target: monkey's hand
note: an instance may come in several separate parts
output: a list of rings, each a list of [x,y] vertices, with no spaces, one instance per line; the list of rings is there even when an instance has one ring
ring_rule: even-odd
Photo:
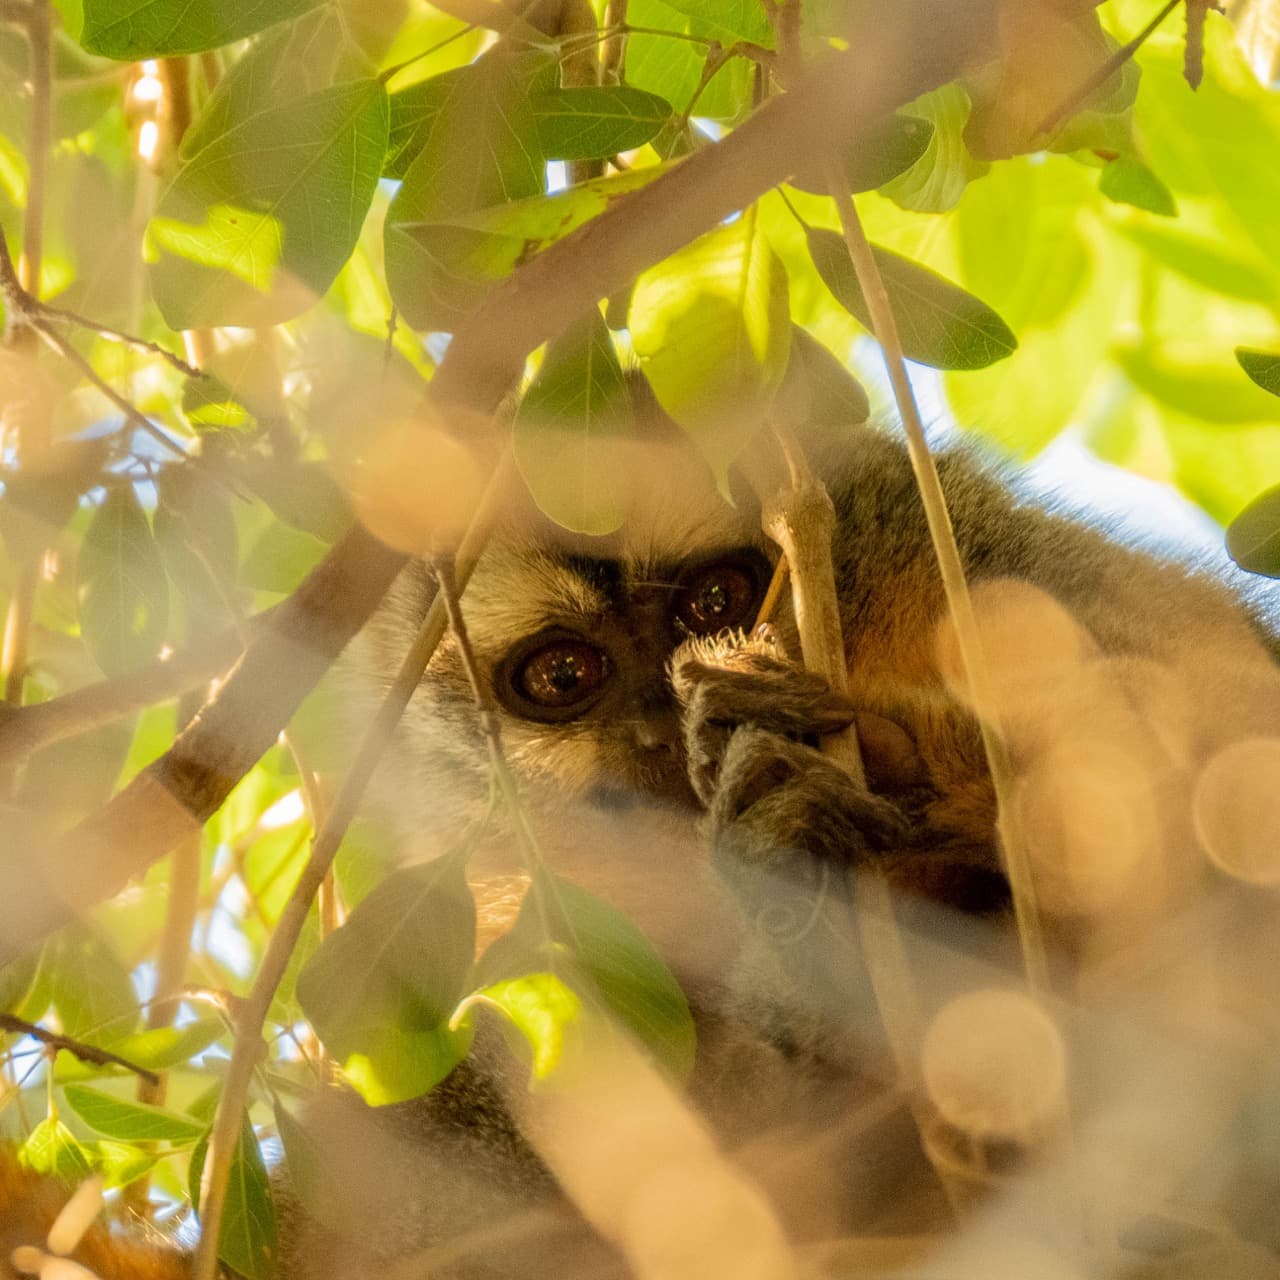
[[[904,732],[877,716],[861,715],[849,700],[831,692],[824,680],[785,661],[771,637],[725,633],[713,640],[691,641],[677,650],[672,663],[673,686],[684,708],[684,734],[690,780],[708,813],[715,856],[726,876],[781,873],[807,881],[832,864],[846,866],[904,844],[909,821],[896,803],[859,783],[816,748],[819,737],[858,722],[863,735],[879,744],[870,778],[887,773],[912,774],[914,749]]]

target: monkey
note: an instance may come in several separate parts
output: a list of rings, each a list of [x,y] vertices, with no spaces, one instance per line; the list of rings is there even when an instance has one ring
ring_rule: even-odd
[[[481,680],[501,715],[502,744],[554,868],[619,905],[648,932],[687,988],[700,1035],[691,1093],[717,1135],[767,1189],[797,1239],[850,1230],[919,1231],[946,1214],[904,1111],[842,1149],[841,1122],[892,1068],[856,958],[813,954],[785,938],[808,913],[826,872],[872,863],[885,875],[905,918],[928,930],[939,920],[1007,921],[1012,906],[979,719],[964,692],[939,574],[906,449],[891,433],[867,427],[848,433],[845,468],[828,479],[836,514],[833,554],[850,684],[843,696],[797,666],[796,618],[784,607],[763,637],[752,632],[778,558],[749,493],[729,504],[681,445],[632,459],[633,504],[622,530],[605,538],[569,535],[526,507],[507,513],[466,589],[462,605]],[[941,453],[938,467],[987,648],[1000,666],[995,683],[1018,780],[1052,784],[1061,763],[1091,749],[1155,825],[1135,835],[1133,864],[1097,902],[1084,874],[1054,884],[1054,858],[1073,849],[1070,831],[1038,830],[1051,945],[1075,961],[1096,943],[1104,960],[1144,913],[1175,912],[1203,879],[1185,793],[1200,764],[1237,739],[1272,733],[1280,720],[1274,614],[1213,574],[1149,552],[1028,498],[965,447]],[[408,1276],[456,1233],[473,1243],[458,1276],[627,1274],[566,1201],[519,1119],[526,1072],[484,1036],[479,1048],[425,1103],[372,1110],[330,1098],[323,1123],[340,1149],[381,1150],[405,1194],[355,1215]],[[480,810],[488,793],[487,748],[457,642],[446,638],[408,709],[378,785],[383,809],[399,822],[406,843],[428,856]],[[385,686],[431,595],[427,568],[411,566],[360,641],[355,664],[367,696]],[[505,833],[472,853],[470,871],[488,939],[511,921],[522,882]],[[364,1245],[301,1217],[285,1253],[362,1265]],[[868,784],[856,782],[818,749],[822,736],[852,725],[862,746]],[[532,1213],[545,1252],[486,1239],[485,1225]],[[1006,955],[1008,929],[965,935],[974,956]],[[797,1190],[794,1164],[777,1158],[792,1143],[814,1156]],[[1130,910],[1136,883],[1152,901]],[[289,1279],[325,1274],[302,1264]]]
[[[859,426],[841,442],[847,466],[823,464],[836,515],[833,554],[849,684],[842,695],[799,667],[797,619],[784,604],[763,634],[754,625],[778,561],[749,492],[729,503],[685,445],[636,446],[628,518],[616,535],[572,536],[515,499],[489,542],[461,601],[481,680],[500,712],[502,741],[529,817],[555,870],[622,907],[648,934],[687,989],[700,1041],[688,1094],[723,1148],[764,1188],[792,1239],[819,1240],[850,1231],[921,1233],[946,1217],[945,1196],[904,1106],[850,1126],[893,1070],[867,981],[841,943],[820,955],[796,926],[824,894],[858,896],[846,873],[871,864],[885,876],[905,920],[925,931],[950,928],[976,964],[1007,956],[1013,903],[979,717],[967,688],[925,519],[904,445],[888,431]],[[1052,943],[1077,960],[1099,941],[1104,963],[1138,916],[1176,910],[1207,876],[1186,794],[1203,763],[1238,740],[1273,735],[1280,716],[1274,601],[1052,509],[961,446],[936,459],[1019,781],[1056,782],[1062,762],[1094,751],[1155,826],[1134,836],[1134,865],[1095,902],[1085,876],[1066,877],[1044,903]],[[375,1274],[466,1278],[626,1276],[626,1261],[565,1196],[524,1123],[527,1071],[496,1027],[481,1024],[472,1054],[423,1100],[374,1109],[337,1090],[318,1099],[307,1117],[317,1144],[337,1153],[337,1173],[306,1196],[283,1190],[280,1270],[284,1280]],[[376,782],[375,807],[396,822],[408,857],[435,857],[488,803],[488,754],[457,637],[446,637],[413,698]],[[353,701],[367,708],[387,685],[432,593],[427,565],[411,563],[359,640],[345,672]],[[511,924],[524,884],[508,828],[496,822],[469,863],[486,944]],[[823,736],[852,727],[862,748],[867,782],[856,781],[820,750]],[[1032,835],[1045,851],[1036,865],[1048,885],[1074,838],[1049,821]],[[1160,881],[1153,903],[1133,908],[1134,885]]]

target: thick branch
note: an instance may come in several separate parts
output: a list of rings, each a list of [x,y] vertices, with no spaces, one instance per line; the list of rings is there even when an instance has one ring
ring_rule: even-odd
[[[527,354],[605,296],[789,175],[810,146],[826,145],[864,130],[884,112],[951,78],[976,54],[992,45],[994,0],[974,0],[962,5],[916,0],[894,8],[880,31],[860,34],[851,51],[818,67],[791,92],[770,102],[722,142],[703,150],[532,260],[496,289],[457,333],[431,386],[436,402],[492,410],[518,375]],[[280,606],[268,632],[252,645],[211,702],[168,751],[98,813],[57,843],[36,873],[26,851],[7,849],[0,867],[0,902],[24,904],[0,931],[0,963],[122,886],[206,820],[287,723],[297,706],[376,606],[405,559],[357,527],[344,538],[291,598]]]
[[[88,731],[190,690],[225,673],[246,648],[239,627],[230,627],[183,650],[124,675],[79,688],[48,701],[5,712],[0,707],[0,766],[20,761],[44,746]],[[245,622],[255,634],[274,611],[268,610]]]

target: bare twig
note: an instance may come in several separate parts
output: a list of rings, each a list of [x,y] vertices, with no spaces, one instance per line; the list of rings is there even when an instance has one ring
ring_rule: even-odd
[[[8,1013],[0,1013],[0,1031],[27,1036],[56,1051],[68,1052],[81,1061],[95,1065],[115,1065],[125,1068],[147,1081],[157,1082],[158,1078],[155,1073],[121,1056],[56,1032],[50,1031],[40,1025]]]
[[[263,1024],[315,898],[375,769],[446,628],[446,609],[438,595],[432,604],[394,680],[365,733],[353,763],[314,842],[310,858],[284,908],[249,995],[236,1017],[236,1038],[211,1133],[202,1182],[199,1213],[203,1232],[193,1261],[192,1280],[216,1280],[219,1233],[231,1163],[259,1053]],[[458,574],[465,584],[477,562],[511,479],[510,467],[502,465],[495,474],[457,551]]]
[[[69,343],[50,327],[37,320],[33,324],[41,339],[59,355],[77,368],[82,375],[121,412],[130,424],[146,433],[178,457],[184,459],[188,457],[186,449],[135,407],[131,402],[117,392],[95,371],[90,363]]]

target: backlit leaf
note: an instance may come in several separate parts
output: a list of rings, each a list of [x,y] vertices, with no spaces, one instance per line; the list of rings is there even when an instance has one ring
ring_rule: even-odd
[[[388,109],[385,91],[377,80],[368,79],[340,85],[252,115],[216,137],[180,168],[147,228],[146,249],[154,297],[172,328],[222,325],[267,326],[299,314],[324,294],[353,250],[380,173],[387,140]]]
[[[572,882],[541,872],[525,898],[512,931],[489,948],[478,965],[480,977],[487,987],[507,979],[550,973],[573,988],[588,1007],[608,1010],[677,1078],[686,1078],[693,1065],[695,1027],[683,992],[650,940],[617,909]],[[516,989],[511,996],[529,996],[533,1006],[525,1012],[546,1031],[548,1022],[577,1021],[577,1010],[551,993]],[[542,1051],[549,1054],[557,1047],[554,1043]],[[554,1034],[563,1037],[563,1025]]]
[[[116,1096],[88,1085],[69,1084],[64,1087],[64,1095],[68,1104],[90,1128],[108,1137],[126,1141],[167,1141],[180,1143],[195,1142],[205,1130],[202,1124],[188,1116]]]
[[[760,408],[778,385],[785,370],[791,335],[785,271],[758,226],[754,207],[729,225],[706,234],[638,277],[628,313],[632,343],[662,408],[687,430],[720,477],[759,426]]]
[[[92,1172],[87,1155],[74,1135],[56,1116],[50,1116],[36,1125],[18,1151],[19,1161],[27,1168],[70,1183],[77,1183],[91,1176]]]
[[[168,586],[162,561],[149,524],[131,485],[115,484],[89,522],[77,563],[79,617],[82,634],[95,660],[107,675],[116,675],[154,657],[165,635],[168,613]]]
[[[528,91],[546,80],[552,64],[542,56],[498,51],[446,76],[446,89],[438,111],[418,126],[424,139],[388,211],[385,229],[386,271],[392,297],[407,322],[417,328],[451,330],[483,291],[467,261],[482,237],[449,228],[450,215],[533,196],[543,189],[544,165]]]
[[[344,48],[343,24],[336,9],[326,6],[268,32],[247,51],[219,81],[181,141],[180,155],[187,160],[209,143],[259,113],[284,105],[331,86]]]
[[[475,906],[464,875],[464,856],[453,854],[391,874],[365,897],[342,926],[327,937],[299,975],[296,992],[303,1009],[329,1051],[346,1066],[353,1084],[372,1102],[382,1103],[420,1094],[441,1078],[465,1054],[466,1038],[447,1029],[448,1018],[465,990],[475,947]]]
[[[567,529],[589,534],[610,533],[621,525],[625,512],[621,472],[622,462],[614,446],[626,423],[627,389],[610,334],[598,311],[593,308],[587,318],[548,346],[539,374],[523,399],[513,427],[513,445],[517,463],[540,509]]]
[[[582,1036],[583,1003],[569,985],[552,973],[536,973],[517,978],[503,980],[481,989],[462,1001],[455,1016],[455,1022],[476,1007],[489,1007],[500,1013],[524,1038],[532,1052],[531,1070],[535,1080],[545,1080],[563,1063],[570,1046]]]
[[[83,25],[78,35],[81,45],[92,52],[123,60],[133,60],[205,51],[251,35],[267,27],[315,7],[321,0],[240,0],[232,5],[222,0],[82,0]]]

